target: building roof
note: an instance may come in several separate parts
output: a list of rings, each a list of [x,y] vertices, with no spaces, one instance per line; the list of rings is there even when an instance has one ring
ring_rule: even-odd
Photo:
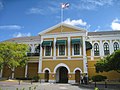
[[[115,35],[120,34],[120,30],[115,30],[117,31],[105,31],[93,32],[88,32],[88,36],[92,36],[101,35]]]
[[[24,37],[14,38],[7,40],[3,41],[6,42],[31,42],[40,41],[40,39],[41,41],[40,36],[31,36],[29,37]]]

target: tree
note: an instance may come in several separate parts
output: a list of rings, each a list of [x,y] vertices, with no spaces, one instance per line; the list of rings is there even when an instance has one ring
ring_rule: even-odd
[[[106,57],[105,57],[99,61],[95,64],[96,70],[97,73],[105,71],[106,72],[112,71],[113,70],[118,72],[119,74],[120,72],[120,49],[116,51],[110,55],[109,55]]]
[[[26,54],[28,50],[28,46],[25,44],[21,44],[9,42],[3,42],[1,43],[0,44],[0,68],[1,70],[4,66],[8,66],[11,70],[12,71],[11,75],[13,79],[14,77],[14,69],[19,66],[25,66],[28,59],[27,56],[27,54]]]

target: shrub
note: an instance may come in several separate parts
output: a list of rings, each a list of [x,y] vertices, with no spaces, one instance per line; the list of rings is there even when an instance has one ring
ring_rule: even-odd
[[[39,76],[34,76],[33,79],[35,82],[38,82],[39,78]]]
[[[92,80],[95,82],[105,81],[106,78],[107,80],[107,77],[105,76],[99,75],[95,75],[97,76],[92,76]]]

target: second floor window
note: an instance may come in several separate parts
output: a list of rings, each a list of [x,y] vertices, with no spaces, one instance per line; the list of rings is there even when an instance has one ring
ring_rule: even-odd
[[[104,55],[106,55],[110,54],[109,50],[109,46],[108,43],[104,43],[103,48],[104,46]]]
[[[98,43],[95,43],[94,46],[94,56],[99,56],[99,47]]]
[[[74,46],[74,55],[80,55],[80,45],[78,44],[73,44]]]
[[[65,55],[65,45],[59,45],[59,53],[60,57],[61,55]]]
[[[119,49],[119,45],[116,41],[113,45],[114,49],[114,51],[118,50]]]
[[[45,56],[51,56],[51,46],[46,46],[45,49]]]

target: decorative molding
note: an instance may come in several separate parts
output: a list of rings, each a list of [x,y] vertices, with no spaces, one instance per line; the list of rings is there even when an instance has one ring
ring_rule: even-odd
[[[44,68],[43,71],[44,74],[46,70],[48,70],[50,74],[51,72],[49,68]]]
[[[82,72],[82,70],[78,67],[74,69],[73,73],[75,74],[75,71],[78,70],[79,70],[81,74]]]
[[[60,67],[66,67],[68,71],[68,73],[70,73],[70,69],[69,68],[66,64],[62,63],[61,63],[57,65],[56,65],[54,69],[54,73],[56,73],[57,69]]]

